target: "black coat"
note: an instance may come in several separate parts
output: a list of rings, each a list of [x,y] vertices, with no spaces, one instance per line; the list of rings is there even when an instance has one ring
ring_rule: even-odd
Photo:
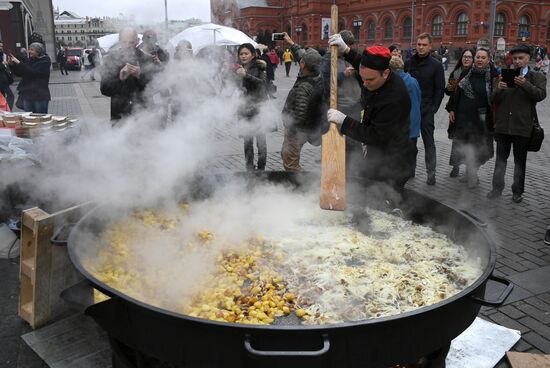
[[[57,55],[57,59],[58,63],[62,64],[66,64],[67,60],[67,57],[64,51],[62,50],[60,50]]]
[[[128,53],[121,49],[116,50],[109,54],[105,60],[102,70],[100,89],[102,94],[111,98],[111,119],[115,121],[131,114],[136,104],[143,104],[146,102],[144,96],[144,90],[153,77],[161,68],[158,64],[154,62],[151,56],[136,48],[134,52]],[[127,63],[140,66],[141,70],[139,79],[131,76],[122,82],[119,78],[120,71]]]
[[[13,76],[9,68],[2,62],[3,58],[3,54],[4,53],[0,52],[0,91],[4,91],[8,89],[9,87],[13,82]]]
[[[429,56],[422,58],[417,54],[416,54],[405,63],[405,71],[412,75],[419,83],[422,95],[421,104],[421,110],[422,114],[431,112],[435,114],[439,108],[444,96],[445,86],[445,81],[444,70],[441,62],[431,56]]]
[[[242,66],[246,69],[246,74],[242,80],[242,88],[245,99],[239,110],[239,114],[243,117],[249,120],[255,117],[259,112],[259,105],[268,98],[267,91],[267,85],[266,64],[263,60],[255,58],[247,64]]]
[[[414,174],[414,166],[416,151],[416,147],[409,137],[411,103],[407,89],[402,79],[397,74],[391,73],[384,85],[375,91],[367,91],[365,96],[364,113],[361,123],[347,116],[341,127],[341,132],[351,138],[367,145],[367,151],[365,173],[371,179],[392,183],[403,183]],[[352,50],[346,55],[346,60],[352,64],[355,68],[359,70],[361,55]]]
[[[19,76],[22,78],[18,86],[19,94],[23,100],[38,101],[49,101],[51,98],[49,87],[49,82],[51,63],[50,57],[48,55],[44,55],[38,58],[29,58],[26,62],[22,62],[18,64],[12,64],[11,69],[15,75]]]
[[[320,135],[322,126],[326,126],[326,116],[327,108],[324,96],[324,86],[323,79],[319,74],[314,75],[299,76],[288,95],[282,112],[283,124],[288,130],[301,130],[311,134]]]
[[[262,54],[260,58],[262,60],[266,62],[266,71],[267,79],[270,81],[274,81],[275,77],[274,74],[273,65],[268,55],[266,54]]]

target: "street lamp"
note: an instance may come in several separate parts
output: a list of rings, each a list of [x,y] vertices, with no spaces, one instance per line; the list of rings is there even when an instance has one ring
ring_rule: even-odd
[[[168,13],[167,4],[167,0],[164,0],[165,14],[165,38],[167,41],[168,37]]]
[[[490,16],[489,31],[489,48],[492,53],[493,51],[493,47],[495,30],[496,14],[496,0],[491,0]]]
[[[412,0],[411,5],[411,34],[410,47],[413,48],[413,42],[415,35],[415,16],[416,0]]]
[[[353,27],[360,28],[362,25],[362,20],[358,19],[359,20],[354,20],[353,23]]]
[[[301,26],[297,26],[295,29],[296,32],[298,33],[302,32],[302,27]]]

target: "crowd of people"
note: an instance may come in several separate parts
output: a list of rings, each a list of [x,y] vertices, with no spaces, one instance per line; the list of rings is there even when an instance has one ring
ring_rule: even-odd
[[[417,137],[422,136],[428,185],[435,185],[437,160],[434,135],[435,125],[434,117],[446,94],[450,97],[445,107],[449,116],[448,135],[452,142],[450,178],[458,178],[472,190],[479,184],[478,170],[496,155],[491,191],[486,195],[491,200],[502,195],[508,156],[512,150],[514,159],[513,202],[520,203],[525,189],[526,160],[533,138],[533,127],[537,124],[536,104],[546,98],[546,76],[550,62],[545,52],[539,51],[534,64],[530,63],[533,52],[527,45],[519,44],[509,51],[514,69],[503,70],[495,64],[489,50],[481,47],[462,51],[446,82],[445,71],[449,53],[446,48],[434,49],[431,35],[424,33],[417,36],[415,53],[410,55],[395,45],[389,47],[373,46],[361,51],[354,49],[355,39],[352,32],[345,30],[330,37],[327,52],[300,47],[284,32],[284,45],[262,51],[247,43],[239,45],[236,55],[225,49],[226,77],[237,83],[243,97],[237,115],[247,128],[242,132],[246,170],[265,170],[267,162],[266,134],[273,130],[257,124],[262,105],[275,96],[274,72],[278,66],[284,64],[287,77],[293,61],[299,65],[298,77],[286,98],[281,114],[284,130],[281,157],[285,170],[299,171],[301,150],[305,144],[320,145],[322,134],[327,131],[330,122],[337,124],[339,130],[346,138],[346,167],[348,174],[382,182],[400,192],[408,180],[416,174]],[[170,60],[168,53],[158,46],[156,33],[145,31],[141,45],[135,29],[125,28],[119,34],[119,48],[110,52],[101,69],[101,93],[110,98],[112,121],[116,122],[132,114],[136,107],[146,103],[144,94],[148,85]],[[4,53],[0,78],[0,89],[11,109],[14,102],[9,85],[14,81],[11,73],[21,77],[18,87],[20,106],[26,111],[46,113],[50,97],[48,86],[51,61],[40,42],[29,45],[27,61]],[[328,109],[330,90],[331,46],[338,50],[337,67],[337,107]],[[194,59],[193,45],[184,39],[175,48],[174,61]],[[92,49],[87,57],[92,70],[97,60],[96,51]],[[66,56],[61,49],[57,57],[63,75]],[[172,113],[180,111],[181,107],[174,100]],[[466,168],[461,176],[461,165]],[[255,160],[254,141],[257,153]]]

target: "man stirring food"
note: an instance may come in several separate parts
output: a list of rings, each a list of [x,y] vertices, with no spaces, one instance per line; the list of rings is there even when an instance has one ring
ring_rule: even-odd
[[[369,179],[387,184],[399,192],[403,190],[404,185],[412,175],[414,168],[415,147],[409,138],[409,132],[410,120],[409,116],[411,104],[407,89],[402,79],[391,71],[389,64],[392,55],[388,48],[377,46],[366,48],[361,55],[354,51],[347,45],[338,33],[330,37],[330,46],[338,46],[339,52],[345,54],[345,60],[358,70],[363,81],[363,85],[367,90],[362,121],[360,122],[335,109],[328,109],[328,120],[337,124],[340,132],[353,139],[366,144],[367,150],[364,172]]]

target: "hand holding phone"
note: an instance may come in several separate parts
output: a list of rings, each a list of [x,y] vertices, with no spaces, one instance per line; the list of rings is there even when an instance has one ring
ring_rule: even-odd
[[[273,33],[272,36],[272,41],[281,41],[285,39],[285,34],[283,33]]]
[[[506,83],[507,87],[510,88],[514,88],[517,86],[515,82],[515,78],[519,75],[519,69],[502,69],[501,74],[502,78],[502,82]]]

